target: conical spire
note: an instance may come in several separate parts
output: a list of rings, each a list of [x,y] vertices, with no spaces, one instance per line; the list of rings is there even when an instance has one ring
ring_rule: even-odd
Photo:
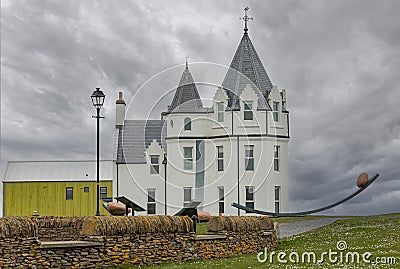
[[[247,32],[247,22],[249,19],[247,12],[248,8],[245,8],[245,17],[243,17],[245,23],[244,34],[234,56],[229,69],[222,84],[227,92],[229,99],[228,107],[235,109],[239,109],[239,96],[247,84],[249,84],[254,88],[254,84],[258,89],[254,89],[259,96],[259,100],[258,109],[268,109],[269,107],[266,101],[269,92],[272,88],[272,84],[256,51],[251,41]]]
[[[186,67],[181,77],[179,84],[177,88],[170,108],[168,112],[194,112],[203,109],[202,102],[193,78],[189,70],[187,59],[186,60]]]

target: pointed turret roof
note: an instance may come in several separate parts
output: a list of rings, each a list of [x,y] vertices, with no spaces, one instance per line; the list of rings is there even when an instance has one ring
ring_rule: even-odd
[[[270,109],[266,100],[266,99],[270,90],[272,89],[272,84],[256,51],[248,35],[247,23],[246,23],[243,36],[231,63],[222,85],[226,91],[229,98],[228,107],[236,110],[240,108],[239,96],[247,84],[249,84],[254,88],[254,86],[259,89],[254,89],[256,92],[259,97],[258,110]]]
[[[168,112],[198,112],[203,110],[203,105],[192,75],[189,70],[187,62],[186,63],[186,68],[182,74],[181,79],[177,88],[170,108]]]

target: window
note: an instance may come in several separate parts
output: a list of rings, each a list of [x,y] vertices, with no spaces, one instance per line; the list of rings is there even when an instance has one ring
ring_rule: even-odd
[[[218,102],[217,105],[217,118],[218,122],[223,122],[224,120],[224,103],[222,102]]]
[[[191,119],[187,117],[184,119],[184,130],[191,130]]]
[[[107,187],[100,187],[100,199],[108,198],[107,197]]]
[[[273,105],[273,117],[274,121],[279,121],[279,102],[275,102],[274,100]]]
[[[274,171],[279,171],[279,167],[280,161],[279,162],[280,152],[280,146],[275,145],[274,148]]]
[[[151,162],[150,169],[150,174],[159,174],[159,155],[150,155],[150,164]]]
[[[217,146],[217,171],[223,171],[224,169],[224,159],[223,146]]]
[[[84,192],[87,193],[89,192],[89,187],[84,187]]]
[[[249,171],[253,171],[254,169],[254,146],[252,145],[246,145],[245,148],[245,170]]]
[[[279,213],[280,211],[280,186],[275,186],[275,213]]]
[[[219,207],[218,212],[220,213],[224,213],[224,187],[220,187],[222,186],[218,187],[218,195]]]
[[[248,207],[254,209],[254,186],[245,186],[246,190],[245,199],[246,197],[246,207]]]
[[[147,214],[155,214],[156,212],[155,194],[156,189],[148,189],[148,195],[147,210]]]
[[[193,148],[191,147],[184,147],[184,170],[192,170],[193,168],[193,152],[192,154]]]
[[[253,120],[253,112],[252,110],[253,106],[252,102],[245,102],[244,105],[244,120]]]
[[[184,202],[183,204],[185,208],[191,201],[192,199],[192,188],[190,187],[184,187]]]
[[[73,187],[66,187],[66,200],[73,200]]]

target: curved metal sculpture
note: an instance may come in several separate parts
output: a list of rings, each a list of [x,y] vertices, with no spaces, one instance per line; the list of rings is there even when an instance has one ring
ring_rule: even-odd
[[[231,205],[236,208],[244,210],[249,213],[254,213],[262,215],[266,215],[274,217],[290,217],[301,216],[315,213],[327,210],[337,206],[351,199],[362,192],[364,190],[374,182],[379,176],[379,174],[376,174],[372,179],[368,180],[364,187],[360,188],[359,190],[345,198],[337,202],[324,207],[312,210],[299,212],[289,213],[277,213],[253,209],[236,203],[232,203]]]

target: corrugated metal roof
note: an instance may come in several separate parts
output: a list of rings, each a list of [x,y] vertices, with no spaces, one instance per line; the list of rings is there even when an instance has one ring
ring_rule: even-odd
[[[96,161],[10,161],[8,164],[3,182],[15,182],[38,181],[96,181]],[[108,180],[112,180],[113,176],[113,161],[105,160],[100,162],[100,181]]]

